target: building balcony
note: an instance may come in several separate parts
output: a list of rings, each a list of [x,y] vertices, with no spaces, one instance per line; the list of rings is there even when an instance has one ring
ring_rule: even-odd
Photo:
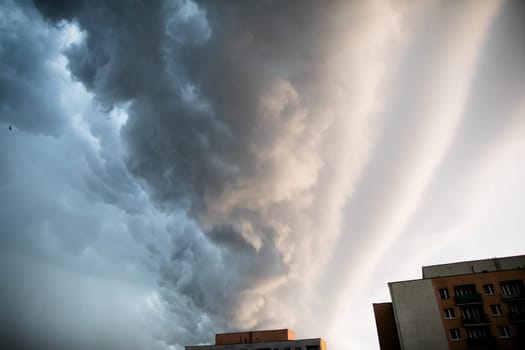
[[[523,292],[515,292],[517,293],[507,294],[502,294],[502,297],[504,301],[514,301],[525,300],[525,293]]]
[[[456,305],[468,304],[472,304],[483,303],[482,299],[481,294],[477,293],[475,294],[459,296],[455,296],[455,301]]]
[[[498,349],[498,342],[496,338],[494,337],[489,337],[485,338],[468,338],[467,341],[467,349],[472,350],[493,350]]]
[[[464,327],[473,326],[486,325],[490,324],[490,320],[487,315],[482,315],[478,317],[464,318],[462,319]]]
[[[517,313],[511,312],[509,314],[509,319],[511,323],[518,324],[525,324],[525,314],[521,313]]]

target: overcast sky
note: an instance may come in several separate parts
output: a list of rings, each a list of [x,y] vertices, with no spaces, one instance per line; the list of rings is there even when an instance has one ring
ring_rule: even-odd
[[[325,337],[329,350],[378,349],[372,304],[389,300],[387,281],[419,278],[422,265],[525,253],[525,2],[521,1],[214,1],[169,0],[161,1],[0,1],[0,322],[2,349],[179,350],[182,346],[213,342],[215,333],[245,329],[292,328],[300,338]]]

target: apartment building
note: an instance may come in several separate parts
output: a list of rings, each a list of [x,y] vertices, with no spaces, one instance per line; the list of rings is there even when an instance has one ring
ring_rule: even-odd
[[[322,338],[302,339],[295,339],[295,333],[288,329],[249,331],[228,333],[216,334],[214,345],[204,345],[186,346],[184,350],[326,350],[326,343]]]
[[[407,281],[392,282],[388,283],[392,303],[379,303],[373,305],[381,350],[394,350],[445,349],[460,350],[525,349],[525,255],[428,266],[422,268],[422,279]]]

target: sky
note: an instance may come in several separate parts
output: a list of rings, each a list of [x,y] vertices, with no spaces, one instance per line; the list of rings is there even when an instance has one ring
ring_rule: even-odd
[[[421,278],[421,266],[458,261],[525,254],[525,5],[523,1],[200,1],[184,0],[124,1],[116,0],[26,1],[0,0],[0,286],[0,323],[2,348],[18,349],[179,350],[188,345],[212,343],[217,332],[291,327],[299,338],[325,338],[329,349],[379,349],[371,303],[389,301],[387,282]]]

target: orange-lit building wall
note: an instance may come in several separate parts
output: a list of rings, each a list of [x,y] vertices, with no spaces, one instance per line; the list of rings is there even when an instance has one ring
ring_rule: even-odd
[[[461,340],[452,340],[447,333],[450,350],[461,350],[468,349],[466,328],[463,324],[460,307],[456,305],[454,290],[455,286],[468,285],[475,285],[477,293],[481,293],[482,303],[478,303],[482,308],[490,323],[491,334],[498,343],[499,350],[503,350],[520,349],[517,335],[519,332],[515,325],[509,319],[509,309],[507,304],[503,299],[500,287],[500,282],[512,280],[525,280],[525,269],[517,269],[504,271],[486,272],[455,276],[450,276],[432,279],[435,293],[445,330],[448,333],[450,329],[456,328],[460,330],[461,336]],[[511,334],[511,338],[501,338],[498,334],[498,326],[507,326],[510,330]],[[502,310],[502,315],[492,315],[490,308],[490,304],[499,304]],[[455,319],[445,319],[444,308],[450,308],[454,310],[455,314]],[[485,294],[482,286],[492,284],[494,290],[494,294]],[[449,299],[442,299],[439,293],[439,289],[443,289],[448,288]]]
[[[374,313],[375,317],[378,336],[381,350],[401,350],[400,345],[398,337],[393,308],[391,301],[386,303],[377,303],[373,304]]]

